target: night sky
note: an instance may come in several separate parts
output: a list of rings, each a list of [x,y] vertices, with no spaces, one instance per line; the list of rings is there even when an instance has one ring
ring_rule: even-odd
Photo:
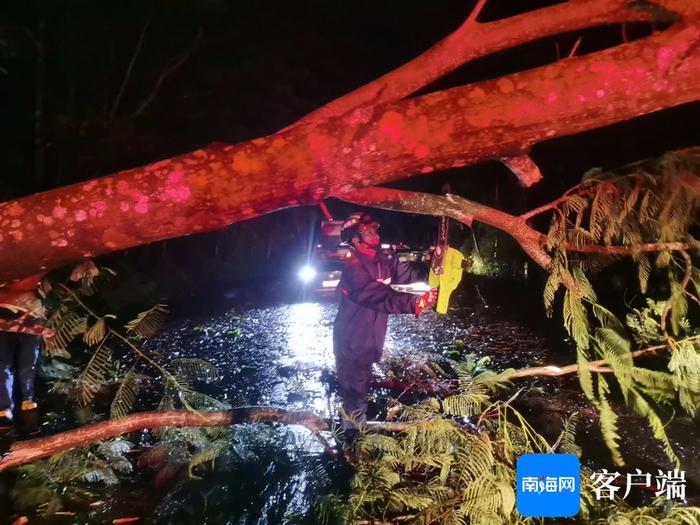
[[[236,142],[275,132],[314,109],[413,58],[459,26],[474,4],[474,0],[427,2],[388,0],[297,0],[293,1],[191,0],[99,2],[82,0],[6,1],[0,9],[0,200],[7,199],[107,174],[198,148],[212,142]],[[530,190],[523,191],[505,167],[492,162],[401,182],[398,187],[436,192],[448,181],[456,193],[515,212],[539,205],[576,183],[584,171],[595,166],[611,168],[675,148],[700,144],[700,104],[695,103],[583,134],[535,145],[532,153],[546,179]],[[569,51],[581,35],[580,56],[621,42],[620,27],[606,27],[549,38],[470,63],[425,89],[421,93],[485,79],[549,63]],[[269,236],[292,224],[298,233],[317,219],[315,210],[282,211],[221,232],[168,242],[182,258],[201,251],[220,257],[220,245],[241,242],[270,253]],[[483,10],[480,21],[492,20],[557,2],[493,0]],[[630,38],[643,37],[653,29],[646,23],[627,27]],[[416,219],[396,215],[390,220],[400,231]],[[341,216],[354,208],[332,201],[330,209]],[[146,247],[148,253],[164,252],[162,247]],[[435,222],[429,218],[418,222],[429,226]]]

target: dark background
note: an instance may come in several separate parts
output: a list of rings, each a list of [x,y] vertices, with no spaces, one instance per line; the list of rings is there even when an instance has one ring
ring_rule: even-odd
[[[475,2],[471,0],[420,2],[389,0],[300,0],[290,1],[216,0],[120,1],[39,0],[5,3],[0,9],[0,201],[107,174],[192,150],[214,141],[237,142],[272,133],[331,100],[415,57],[461,24]],[[315,208],[297,208],[270,214],[220,231],[159,243],[104,257],[98,261],[118,269],[125,289],[169,300],[218,295],[252,279],[280,278],[297,267],[317,229],[321,213]],[[397,187],[437,192],[449,181],[453,192],[516,213],[550,200],[577,182],[589,167],[612,168],[672,149],[700,144],[700,104],[696,103],[574,136],[535,145],[532,153],[546,180],[524,191],[506,168],[497,163],[486,163],[400,182]],[[556,36],[469,63],[420,93],[481,80],[545,64],[567,54],[580,36],[579,56],[622,42],[620,26],[599,28]],[[386,239],[423,246],[432,241],[437,219],[378,212]],[[479,21],[497,19],[557,2],[490,0]],[[626,28],[632,40],[661,28],[639,23]],[[331,200],[330,210],[340,219],[356,208]]]

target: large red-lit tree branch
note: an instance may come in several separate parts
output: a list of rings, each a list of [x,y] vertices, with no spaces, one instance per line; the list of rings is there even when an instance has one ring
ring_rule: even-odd
[[[317,202],[335,191],[342,191],[495,158],[516,157],[537,142],[595,128],[700,99],[700,28],[695,17],[689,17],[665,31],[634,42],[589,55],[564,60],[532,70],[424,96],[307,123],[267,137],[233,145],[215,144],[194,152],[91,181],[49,191],[0,205],[0,283],[87,257],[161,240],[215,229],[285,207]]]
[[[636,8],[627,0],[574,0],[488,23],[478,23],[476,20],[486,0],[479,0],[474,9],[457,30],[411,61],[312,112],[291,126],[295,126],[317,120],[339,116],[361,107],[395,102],[408,96],[462,65],[475,59],[539,39],[558,34],[607,24],[652,20],[654,16],[649,11]],[[679,6],[669,5],[667,9],[674,9]]]

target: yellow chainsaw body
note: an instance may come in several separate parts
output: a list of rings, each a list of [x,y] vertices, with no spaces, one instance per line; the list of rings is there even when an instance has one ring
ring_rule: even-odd
[[[437,313],[444,314],[447,312],[450,295],[456,288],[461,281],[463,269],[462,264],[464,257],[460,251],[454,248],[448,247],[443,260],[442,269],[442,273],[436,274],[431,267],[429,274],[428,282],[431,287],[439,287],[438,299],[435,309]]]

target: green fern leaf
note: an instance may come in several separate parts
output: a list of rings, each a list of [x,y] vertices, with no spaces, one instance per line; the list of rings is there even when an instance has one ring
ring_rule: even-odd
[[[674,281],[671,282],[671,296],[672,306],[670,312],[670,318],[672,331],[677,336],[681,334],[683,322],[687,314],[688,309],[688,305],[684,290],[680,283]]]
[[[577,361],[579,382],[586,397],[590,400],[594,399],[593,381],[592,376],[585,351],[581,348],[577,348]]]
[[[591,307],[593,314],[603,327],[610,328],[618,332],[622,332],[624,329],[622,322],[610,311],[598,303],[592,303]]]
[[[562,426],[562,430],[558,439],[559,445],[558,450],[562,453],[568,453],[580,457],[582,453],[582,449],[576,444],[575,439],[576,428],[579,421],[579,414],[576,412],[567,418],[563,419]]]
[[[579,348],[588,348],[590,335],[590,329],[586,311],[580,299],[573,293],[568,288],[565,292],[563,312],[564,314],[564,324],[567,331],[572,337]]]
[[[552,259],[552,266],[550,270],[549,276],[545,284],[543,292],[545,310],[548,317],[551,317],[553,313],[553,306],[556,294],[561,285],[561,260],[560,251],[559,249]]]
[[[657,414],[643,397],[635,391],[633,389],[630,393],[630,404],[636,413],[646,418],[652,430],[653,435],[661,444],[667,456],[677,468],[680,466],[680,461],[675,453],[666,433],[664,425]]]
[[[609,390],[607,383],[603,377],[599,374],[598,381],[598,398],[596,405],[599,411],[601,429],[604,440],[611,454],[614,464],[620,466],[624,466],[624,461],[620,453],[619,444],[620,437],[617,431],[617,423],[618,419],[617,414],[613,411],[608,402],[607,397]]]
[[[579,288],[583,292],[583,297],[591,302],[595,302],[597,298],[594,290],[587,276],[580,266],[576,265],[573,269],[573,276]]]

